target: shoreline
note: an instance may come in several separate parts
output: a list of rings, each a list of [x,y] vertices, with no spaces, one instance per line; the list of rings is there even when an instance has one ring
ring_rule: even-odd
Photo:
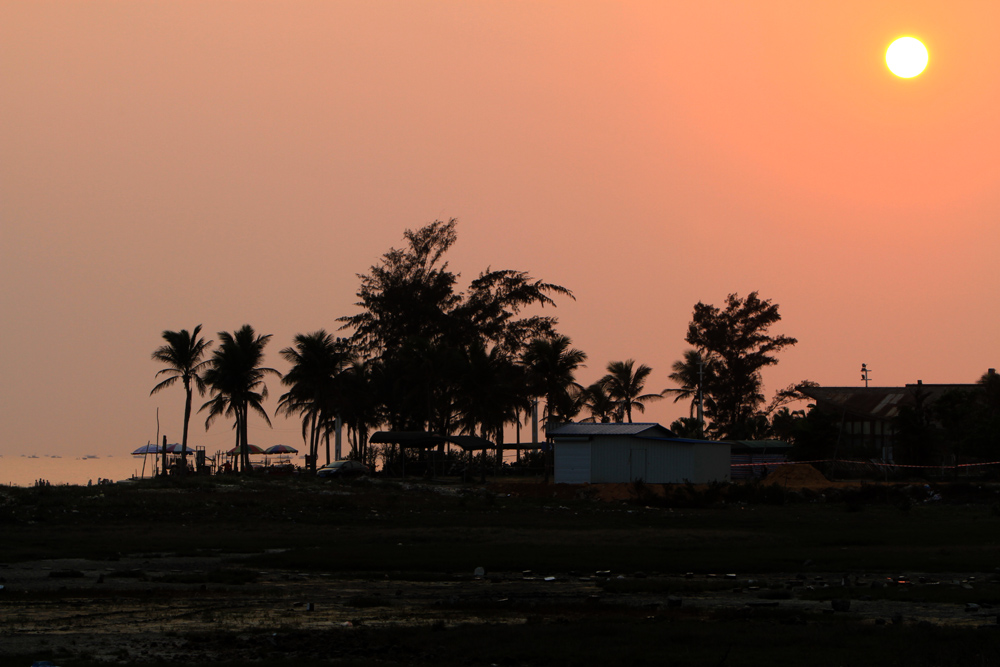
[[[28,487],[34,486],[38,480],[44,480],[53,485],[70,485],[85,486],[90,482],[97,485],[99,479],[109,479],[115,482],[141,476],[143,468],[142,457],[102,455],[89,455],[77,457],[60,457],[52,455],[8,455],[0,456],[0,485],[5,486]],[[148,478],[152,467],[147,459],[146,476]]]

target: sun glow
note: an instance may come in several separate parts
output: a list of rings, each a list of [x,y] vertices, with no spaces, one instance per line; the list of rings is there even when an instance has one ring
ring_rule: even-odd
[[[926,67],[928,60],[928,53],[926,48],[918,39],[911,37],[903,37],[894,41],[888,48],[885,57],[886,63],[891,72],[900,78],[911,78],[920,74]]]

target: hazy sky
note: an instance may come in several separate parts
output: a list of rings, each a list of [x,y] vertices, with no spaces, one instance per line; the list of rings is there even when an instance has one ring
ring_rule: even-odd
[[[521,269],[574,290],[578,301],[560,300],[560,330],[591,356],[581,382],[597,380],[608,361],[632,358],[655,368],[647,389],[665,389],[695,302],[722,304],[727,294],[755,291],[779,304],[784,319],[774,330],[800,340],[766,376],[768,393],[804,378],[826,385],[858,385],[862,361],[871,366],[874,383],[971,382],[998,364],[1000,109],[1000,6],[993,2],[756,1],[752,2],[498,1],[51,2],[0,2],[0,454],[121,454],[155,438],[158,406],[162,432],[179,441],[183,390],[149,396],[158,366],[149,359],[164,329],[234,330],[246,322],[272,337],[267,361],[284,371],[278,352],[296,333],[337,328],[336,318],[353,313],[357,278],[410,229],[437,219],[459,218],[459,240],[448,259],[466,283],[485,267]],[[884,67],[883,52],[893,39],[907,33],[923,39],[931,55],[924,75],[898,80]],[[260,445],[301,443],[298,424],[277,420],[273,432],[252,421],[249,440]],[[232,445],[230,424],[218,421],[207,433],[195,415],[191,441],[212,451]],[[645,418],[667,424],[687,409],[667,402],[650,407]],[[270,409],[283,387],[272,381]]]

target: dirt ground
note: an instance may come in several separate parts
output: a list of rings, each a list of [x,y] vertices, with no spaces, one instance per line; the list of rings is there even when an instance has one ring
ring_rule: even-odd
[[[860,481],[838,482],[830,481],[812,465],[806,464],[788,464],[779,466],[763,480],[762,484],[773,484],[796,490],[806,489],[819,490],[830,488],[846,488],[860,485]]]
[[[994,552],[991,539],[956,540],[956,554],[933,551],[963,573],[867,571],[849,564],[850,574],[829,571],[836,559],[813,565],[829,544],[806,535],[797,548],[801,522],[820,515],[833,524],[839,554],[871,540],[876,562],[894,562],[892,547],[871,536],[871,523],[881,536],[884,517],[905,519],[902,527],[941,513],[933,502],[908,511],[889,506],[858,511],[804,503],[780,509],[739,505],[726,510],[690,511],[646,506],[636,493],[657,493],[661,485],[552,485],[508,480],[474,488],[441,484],[383,483],[222,486],[181,492],[172,488],[88,490],[44,489],[7,498],[8,553],[0,568],[0,665],[48,659],[64,667],[80,664],[246,664],[265,659],[281,664],[371,664],[441,664],[433,650],[445,629],[450,645],[464,647],[488,633],[502,647],[509,633],[547,639],[562,632],[594,632],[593,644],[575,645],[581,657],[602,641],[604,628],[616,627],[626,648],[666,632],[689,633],[691,628],[713,628],[709,644],[747,622],[770,632],[777,624],[802,626],[797,637],[816,640],[840,629],[877,628],[923,636],[926,628],[985,636],[978,628],[998,629],[1000,567],[976,554]],[[781,467],[764,482],[792,489],[821,489],[835,486],[809,465]],[[993,530],[993,515],[983,509],[957,509],[964,535]],[[762,525],[768,525],[783,522],[766,545],[767,558],[750,561]],[[553,567],[552,571],[475,571],[483,556],[507,567]],[[405,556],[421,564],[400,572],[394,552],[406,544]],[[184,529],[195,517],[210,517],[215,530]],[[402,633],[412,633],[389,657],[380,651]],[[569,569],[585,567],[644,567],[647,572]],[[666,549],[694,554],[665,564]],[[453,653],[448,665],[491,664],[470,662]],[[707,567],[705,551],[726,555]],[[749,571],[710,571],[708,567],[741,567]],[[905,531],[906,544],[928,546]],[[652,571],[699,567],[698,573]],[[789,560],[786,544],[798,554]]]
[[[803,615],[838,614],[865,625],[930,622],[938,626],[973,627],[997,623],[997,610],[950,604],[853,600],[848,611],[834,611],[831,601],[799,599],[802,591],[847,585],[862,588],[893,578],[887,572],[844,579],[842,575],[769,574],[763,577],[742,573],[656,575],[666,589],[701,591],[684,593],[611,593],[604,586],[610,580],[620,583],[650,578],[643,574],[587,573],[471,572],[433,581],[403,581],[388,579],[347,579],[283,570],[247,570],[236,555],[183,557],[167,554],[136,554],[113,561],[70,559],[25,562],[0,567],[2,622],[0,638],[5,653],[28,655],[74,654],[98,661],[126,663],[155,659],[182,662],[205,662],[251,658],[261,647],[252,641],[235,646],[225,638],[250,639],[280,648],[287,658],[308,647],[280,647],[281,637],[308,636],[308,631],[420,625],[445,627],[474,624],[527,624],[547,613],[564,617],[633,611],[643,617],[673,613],[709,616],[722,610],[780,609]],[[164,583],[169,579],[224,570],[242,571],[256,580],[242,585]],[[910,577],[914,600],[919,600],[921,586],[975,586],[976,576]]]
[[[486,485],[490,490],[497,493],[505,493],[513,495],[567,499],[581,499],[586,498],[607,501],[636,501],[639,492],[635,484],[627,483],[591,484],[586,485],[572,484],[545,485],[529,482],[496,482]],[[861,485],[861,481],[831,481],[810,464],[786,464],[778,467],[762,480],[762,484],[771,484],[794,490],[810,489],[816,490],[857,487]],[[661,484],[649,484],[643,486],[643,491],[662,497],[666,494],[665,486]],[[706,485],[695,485],[695,489],[704,489]]]

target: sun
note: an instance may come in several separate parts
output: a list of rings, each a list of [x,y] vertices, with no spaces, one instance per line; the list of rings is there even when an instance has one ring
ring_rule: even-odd
[[[886,63],[891,72],[900,78],[912,78],[924,71],[928,61],[928,53],[926,47],[916,38],[907,36],[895,40],[888,48],[885,57]]]

